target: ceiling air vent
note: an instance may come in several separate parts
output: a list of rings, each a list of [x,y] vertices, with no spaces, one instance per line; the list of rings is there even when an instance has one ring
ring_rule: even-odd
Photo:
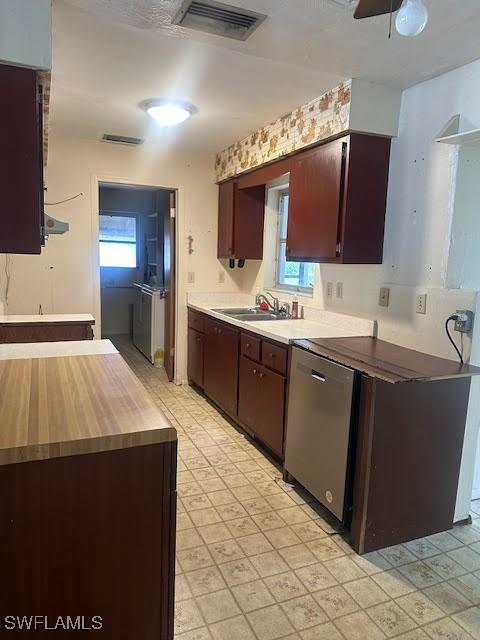
[[[236,7],[212,0],[203,1],[191,0],[186,0],[182,5],[180,10],[173,19],[173,23],[187,28],[199,30],[217,35],[239,40],[246,40],[257,27],[265,20],[266,16],[246,9]]]
[[[139,138],[124,136],[120,135],[108,134],[104,133],[102,137],[102,141],[119,144],[123,144],[133,146],[141,145],[144,141],[143,139]]]

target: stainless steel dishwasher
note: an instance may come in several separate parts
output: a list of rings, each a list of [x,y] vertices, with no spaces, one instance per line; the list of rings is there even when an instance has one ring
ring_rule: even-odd
[[[297,347],[293,347],[291,365],[284,469],[302,485],[340,520],[344,521],[345,511],[345,500],[348,472],[355,371]]]

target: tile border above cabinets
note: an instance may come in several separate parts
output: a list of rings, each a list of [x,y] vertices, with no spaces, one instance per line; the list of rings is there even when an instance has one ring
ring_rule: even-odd
[[[398,136],[398,128],[401,99],[401,90],[356,79],[348,79],[319,96],[253,132],[248,136],[217,153],[215,161],[215,182],[221,182],[272,162],[314,145],[351,132],[366,133],[388,137]]]
[[[351,90],[352,81],[348,80],[329,91],[262,128],[217,154],[215,164],[216,180],[219,182],[292,153],[299,149],[348,131],[350,118]]]

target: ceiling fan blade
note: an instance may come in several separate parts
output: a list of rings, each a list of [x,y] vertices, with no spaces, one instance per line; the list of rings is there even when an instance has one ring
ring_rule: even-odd
[[[368,18],[380,15],[389,14],[391,7],[393,12],[397,11],[401,6],[404,0],[360,0],[356,8],[354,15],[354,19],[359,19]]]

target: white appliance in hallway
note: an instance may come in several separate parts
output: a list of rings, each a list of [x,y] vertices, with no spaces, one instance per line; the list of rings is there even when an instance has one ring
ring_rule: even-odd
[[[161,289],[154,288],[148,285],[134,283],[136,291],[134,304],[133,321],[133,343],[147,358],[151,363],[157,366],[163,366],[164,360],[164,335],[165,313],[165,292]]]

